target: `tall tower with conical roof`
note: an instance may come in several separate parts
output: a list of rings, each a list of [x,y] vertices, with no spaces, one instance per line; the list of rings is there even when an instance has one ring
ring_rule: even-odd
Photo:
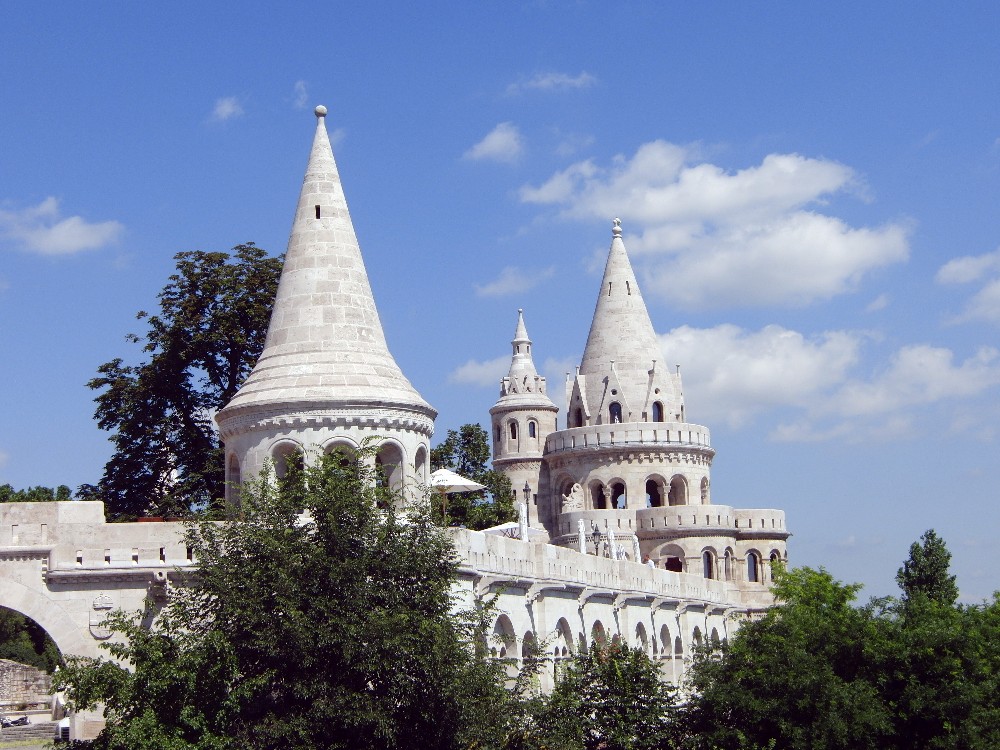
[[[229,499],[234,501],[240,481],[259,472],[268,459],[274,461],[276,472],[282,473],[291,454],[302,453],[307,461],[313,454],[339,449],[355,451],[367,437],[379,438],[378,461],[391,485],[399,487],[428,480],[429,443],[436,413],[407,380],[388,349],[325,124],[326,107],[316,107],[317,126],[293,224],[263,352],[246,382],[215,418],[225,443]]]
[[[556,429],[558,407],[546,395],[546,379],[538,374],[534,364],[531,349],[532,343],[527,333],[522,310],[518,309],[517,327],[512,342],[512,358],[508,375],[500,381],[500,398],[490,410],[493,434],[493,467],[507,475],[519,502],[527,501],[529,523],[541,527],[537,506],[537,499],[542,490],[539,483],[543,449],[547,436]]]

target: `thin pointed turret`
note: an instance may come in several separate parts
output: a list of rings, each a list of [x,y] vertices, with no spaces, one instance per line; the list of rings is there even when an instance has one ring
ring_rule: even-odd
[[[512,358],[508,375],[501,381],[499,405],[517,402],[528,404],[536,404],[546,408],[554,406],[546,394],[546,379],[538,375],[531,353],[531,341],[527,333],[522,309],[518,309],[518,322],[512,343]]]

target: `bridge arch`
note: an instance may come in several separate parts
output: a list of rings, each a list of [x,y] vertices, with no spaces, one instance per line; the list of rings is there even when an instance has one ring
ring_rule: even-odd
[[[106,655],[99,647],[100,642],[92,637],[89,632],[89,623],[78,622],[64,607],[50,598],[44,590],[30,588],[17,580],[13,580],[7,576],[0,576],[0,606],[13,610],[34,620],[50,636],[63,656],[75,655],[91,657]]]

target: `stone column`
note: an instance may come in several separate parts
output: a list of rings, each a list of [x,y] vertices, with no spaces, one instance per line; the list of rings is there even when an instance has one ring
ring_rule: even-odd
[[[585,524],[583,518],[578,518],[578,551],[582,554],[586,554],[586,541]]]

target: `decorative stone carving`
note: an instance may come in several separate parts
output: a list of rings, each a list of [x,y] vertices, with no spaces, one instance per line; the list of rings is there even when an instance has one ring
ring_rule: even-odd
[[[89,629],[92,636],[97,640],[106,640],[111,637],[112,631],[105,624],[107,615],[114,605],[112,598],[106,594],[102,593],[94,600],[89,620]]]
[[[574,483],[568,495],[562,495],[563,500],[562,507],[562,512],[566,512],[583,510],[583,503],[584,499],[582,486],[578,483]]]

